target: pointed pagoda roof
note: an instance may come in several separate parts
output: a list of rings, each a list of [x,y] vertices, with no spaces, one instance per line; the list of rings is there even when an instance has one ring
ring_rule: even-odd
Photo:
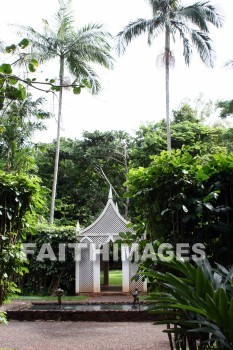
[[[91,225],[84,229],[78,232],[78,236],[95,236],[102,235],[100,236],[107,235],[117,235],[121,232],[132,231],[127,226],[128,222],[121,216],[119,212],[118,207],[113,201],[112,188],[110,187],[107,204],[104,209],[100,215]]]

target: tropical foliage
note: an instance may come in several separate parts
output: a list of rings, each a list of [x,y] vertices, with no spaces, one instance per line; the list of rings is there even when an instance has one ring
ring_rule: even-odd
[[[184,145],[189,146],[189,151],[193,156],[200,155],[204,157],[208,154],[213,153],[221,153],[232,151],[231,139],[233,135],[231,130],[233,129],[220,127],[211,127],[205,124],[197,116],[197,111],[192,108],[186,103],[181,105],[179,109],[173,111],[173,120],[171,123],[172,147],[174,149],[179,149]],[[153,123],[140,126],[136,132],[136,136],[133,141],[131,156],[131,167],[136,168],[140,166],[148,166],[151,160],[150,156],[155,155],[159,155],[161,151],[166,150],[166,126],[164,121]]]
[[[143,274],[152,281],[156,281],[156,285],[159,285],[160,291],[151,293],[152,304],[151,309],[153,313],[163,315],[164,319],[161,321],[156,321],[156,324],[162,324],[167,325],[167,334],[174,333],[174,343],[175,349],[187,350],[187,346],[190,350],[203,349],[233,349],[233,343],[233,267],[229,270],[218,264],[213,269],[207,260],[203,260],[195,263],[179,261],[180,260],[171,260],[169,261],[161,261],[155,269],[146,269]],[[161,267],[169,268],[169,272],[161,272]],[[174,347],[170,336],[170,343],[172,349]]]
[[[24,236],[23,230],[25,229],[30,232],[31,232],[35,223],[36,214],[35,210],[40,208],[43,204],[40,194],[40,186],[38,178],[19,174],[15,175],[1,171],[0,172],[0,305],[11,295],[19,291],[17,285],[13,279],[13,276],[23,275],[27,271],[21,250],[21,243]]]
[[[206,244],[207,252],[209,256],[224,264],[233,264],[232,252],[228,248],[232,243],[232,216],[233,204],[232,197],[233,153],[228,156],[222,154],[210,155],[208,160],[198,156],[194,157],[187,148],[181,150],[175,150],[169,155],[165,150],[158,156],[154,156],[148,168],[130,169],[128,177],[129,196],[133,201],[135,210],[134,219],[139,228],[139,238],[140,240],[142,226],[152,241],[156,238],[163,242],[186,242],[192,244],[196,242],[202,242]]]

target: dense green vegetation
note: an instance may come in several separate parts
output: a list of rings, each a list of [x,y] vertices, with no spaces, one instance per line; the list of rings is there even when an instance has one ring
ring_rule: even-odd
[[[58,92],[60,102],[58,114],[60,120],[63,88],[71,85],[76,95],[85,87],[95,92],[100,88],[95,74],[89,66],[89,62],[96,62],[107,67],[111,66],[110,47],[106,35],[98,25],[88,26],[76,33],[64,1],[59,0],[60,8],[58,14],[59,30],[46,35],[37,33],[31,28],[24,28],[30,36],[30,41],[24,37],[17,45],[6,46],[6,53],[18,56],[16,62],[24,63],[29,73],[28,77],[15,75],[15,66],[4,59],[0,67],[0,305],[21,291],[30,296],[51,296],[58,287],[62,287],[68,294],[74,294],[74,251],[66,249],[66,261],[58,261],[58,243],[75,243],[75,228],[78,223],[82,228],[90,224],[103,209],[106,203],[109,186],[113,188],[114,196],[124,217],[131,221],[134,233],[121,234],[122,239],[129,243],[138,242],[142,250],[149,241],[155,250],[160,243],[204,243],[208,261],[197,262],[159,261],[146,260],[140,263],[139,273],[149,278],[155,312],[166,314],[168,318],[161,323],[175,326],[167,332],[176,334],[170,348],[183,349],[232,349],[233,301],[232,297],[233,229],[233,128],[223,126],[220,118],[218,124],[209,127],[207,119],[188,104],[182,104],[170,120],[169,105],[169,67],[170,51],[169,42],[172,28],[173,34],[180,33],[185,49],[184,56],[188,64],[191,51],[190,43],[186,34],[191,34],[191,38],[203,61],[210,61],[212,52],[209,43],[208,22],[220,27],[221,19],[210,3],[197,3],[187,8],[181,8],[178,1],[150,1],[153,9],[153,20],[131,24],[119,35],[120,45],[128,44],[132,38],[146,31],[150,36],[159,29],[164,30],[166,38],[165,57],[167,80],[167,118],[156,123],[141,125],[132,136],[123,131],[93,132],[84,131],[82,139],[60,139],[60,127],[58,122],[58,139],[48,144],[33,144],[33,132],[44,129],[44,121],[50,116],[41,97],[35,99],[28,89],[34,86],[36,80],[30,76],[43,61],[60,56],[60,76],[58,86],[53,78],[45,82],[46,91]],[[54,257],[51,262],[48,258],[36,259],[43,243],[52,245]],[[217,101],[222,119],[232,115],[232,101]],[[36,245],[35,254],[26,260],[21,248],[24,242]],[[68,85],[63,81],[65,59],[74,78],[73,84]],[[199,33],[174,20],[185,17],[201,29]],[[109,284],[120,285],[122,277],[120,271],[111,271]],[[56,193],[55,210],[50,208],[51,187],[53,190],[53,201]],[[31,54],[21,54],[29,45]],[[75,37],[77,42],[69,48],[70,40]],[[5,318],[4,314],[0,313],[0,324]],[[191,249],[186,255],[192,255]]]

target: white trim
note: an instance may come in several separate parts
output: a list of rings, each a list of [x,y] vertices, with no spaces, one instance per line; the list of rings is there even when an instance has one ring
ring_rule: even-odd
[[[129,261],[127,260],[123,260],[122,263],[122,292],[128,293],[129,291]]]
[[[93,263],[93,283],[94,293],[100,293],[100,254],[98,254],[96,255],[96,259]]]
[[[109,236],[106,242],[100,244],[105,244],[110,242],[111,240],[112,243],[116,243],[115,242],[113,239],[113,235],[109,235]]]
[[[79,261],[76,261],[75,266],[75,293],[78,294],[80,290],[79,280],[80,266]]]
[[[89,241],[90,243],[94,243],[93,242],[89,237],[90,236],[84,236],[80,241],[80,243],[84,241],[85,239]]]

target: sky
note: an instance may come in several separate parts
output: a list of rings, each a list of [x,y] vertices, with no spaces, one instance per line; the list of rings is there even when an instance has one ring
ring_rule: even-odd
[[[125,130],[132,133],[143,123],[157,121],[165,117],[165,79],[164,68],[157,65],[157,58],[163,50],[164,36],[156,38],[152,46],[148,47],[146,37],[142,36],[131,43],[123,56],[119,57],[113,52],[115,59],[114,69],[110,71],[102,69],[98,70],[102,87],[101,93],[95,97],[84,91],[79,95],[73,95],[71,91],[65,93],[64,97],[62,119],[62,137],[80,138],[84,130],[92,131],[97,130]],[[172,48],[176,59],[174,67],[171,72],[170,92],[171,96],[171,109],[178,109],[183,99],[192,101],[201,94],[206,101],[210,99],[214,102],[220,99],[232,99],[232,88],[233,70],[229,70],[224,67],[224,63],[233,56],[233,4],[232,0],[216,0],[210,2],[216,6],[224,18],[224,27],[218,30],[212,27],[210,32],[216,57],[214,69],[206,68],[195,53],[189,67],[185,66],[181,46],[178,39]],[[103,23],[105,29],[115,36],[129,22],[138,18],[151,18],[150,8],[145,0],[73,0],[72,8],[76,26],[82,26],[88,23]],[[13,23],[33,26],[37,31],[42,29],[42,18],[52,21],[54,16],[58,9],[58,0],[42,0],[35,2],[28,0],[0,0],[1,4],[0,23],[1,38],[8,44],[14,43],[18,41],[14,27],[7,25]],[[36,134],[35,141],[49,142],[56,137],[56,124],[57,100],[46,94],[47,101],[45,108],[54,115],[47,123],[47,130]],[[58,76],[58,66],[55,62],[39,67],[39,73],[45,77],[53,78]],[[195,0],[183,0],[183,4],[192,4]]]

